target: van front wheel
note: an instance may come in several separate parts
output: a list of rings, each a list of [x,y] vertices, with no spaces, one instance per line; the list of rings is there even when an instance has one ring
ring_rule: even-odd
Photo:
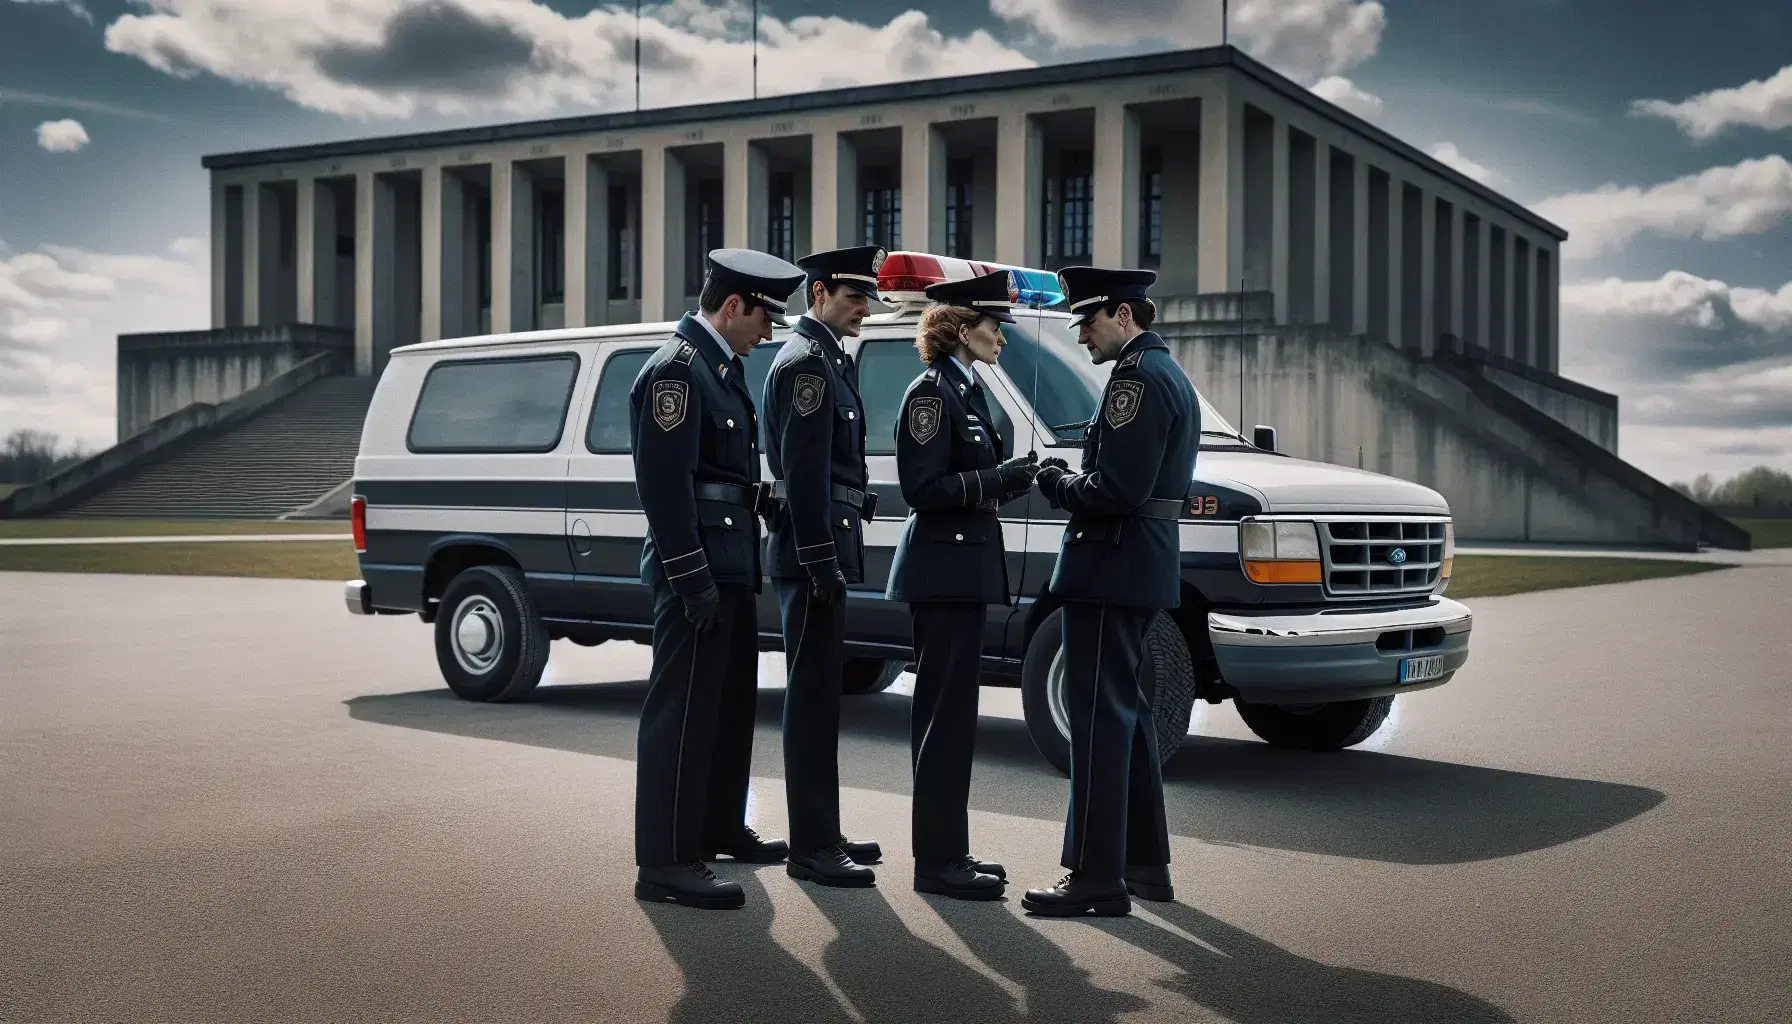
[[[1146,630],[1139,688],[1152,703],[1160,766],[1174,756],[1187,733],[1195,695],[1196,682],[1193,661],[1185,638],[1172,617],[1161,611],[1154,616]],[[1070,775],[1069,723],[1065,697],[1066,680],[1062,652],[1063,616],[1061,608],[1048,614],[1029,641],[1022,668],[1022,697],[1024,717],[1036,748],[1060,773]]]

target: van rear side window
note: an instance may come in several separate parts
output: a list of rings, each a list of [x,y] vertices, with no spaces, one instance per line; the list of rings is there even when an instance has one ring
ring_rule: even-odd
[[[648,348],[614,353],[604,365],[587,431],[586,448],[593,453],[625,454],[631,451],[630,395],[633,383],[652,351]]]
[[[559,444],[580,361],[573,353],[537,357],[444,361],[431,368],[425,379],[406,439],[410,450],[417,453],[546,453]]]

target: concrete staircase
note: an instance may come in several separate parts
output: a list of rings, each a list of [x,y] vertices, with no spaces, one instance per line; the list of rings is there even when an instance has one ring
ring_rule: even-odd
[[[233,430],[199,439],[183,449],[83,499],[59,515],[104,518],[271,518],[307,505],[352,476],[363,423],[377,380],[370,377],[332,376],[311,383]]]

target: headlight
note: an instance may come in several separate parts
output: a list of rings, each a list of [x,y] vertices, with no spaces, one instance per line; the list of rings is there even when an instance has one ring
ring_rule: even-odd
[[[1264,584],[1285,583],[1319,584],[1322,580],[1319,543],[1315,524],[1311,522],[1243,522],[1240,527],[1240,550],[1247,576],[1255,582]]]

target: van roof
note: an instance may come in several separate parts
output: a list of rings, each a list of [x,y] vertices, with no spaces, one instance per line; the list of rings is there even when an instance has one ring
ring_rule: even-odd
[[[513,332],[463,337],[411,344],[392,349],[389,354],[393,357],[430,354],[445,351],[587,341],[604,341],[639,338],[666,338],[675,331],[678,321],[667,321]],[[919,307],[905,307],[868,316],[864,322],[866,326],[895,325],[919,319]],[[1069,316],[1060,310],[1039,310],[1044,315]]]

